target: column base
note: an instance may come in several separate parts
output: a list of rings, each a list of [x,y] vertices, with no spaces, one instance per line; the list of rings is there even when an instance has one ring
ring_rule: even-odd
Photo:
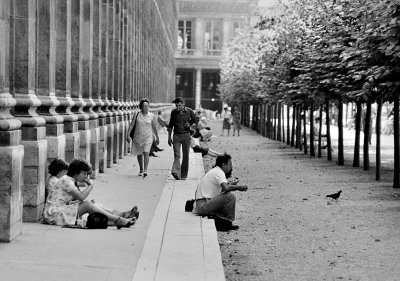
[[[21,144],[16,146],[0,147],[0,173],[2,176],[0,184],[0,242],[10,242],[20,235],[21,235],[22,231],[23,198],[23,172],[24,152],[24,148]]]
[[[22,141],[21,143],[24,147],[24,156],[25,154],[23,175],[24,179],[24,186],[23,199],[24,203],[23,216],[23,221],[30,222],[37,222],[41,220],[45,194],[45,176],[47,172],[47,140],[39,140],[35,141]],[[38,128],[38,130],[44,129],[44,127]]]

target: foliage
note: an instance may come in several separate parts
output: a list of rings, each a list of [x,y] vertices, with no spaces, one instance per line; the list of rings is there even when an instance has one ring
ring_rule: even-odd
[[[222,71],[220,89],[222,98],[226,101],[244,101],[255,102],[262,100],[272,103],[279,101],[302,104],[306,107],[311,103],[320,104],[327,98],[335,102],[340,98],[344,101],[374,101],[379,97],[391,101],[398,96],[400,71],[400,4],[394,0],[293,0],[287,5],[280,4],[272,10],[260,14],[258,22],[253,26],[248,25],[229,43],[221,64]]]

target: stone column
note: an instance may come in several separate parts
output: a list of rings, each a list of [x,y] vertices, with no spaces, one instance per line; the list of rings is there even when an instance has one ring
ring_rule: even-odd
[[[201,107],[201,94],[202,76],[202,69],[195,69],[196,76],[195,89],[195,108],[198,109]]]
[[[92,171],[91,178],[96,178],[99,173],[99,145],[100,131],[98,121],[98,114],[93,111],[93,108],[96,104],[92,98],[92,75],[93,73],[91,68],[92,64],[93,42],[91,26],[91,0],[80,0],[80,13],[79,22],[80,26],[79,31],[80,38],[79,39],[79,48],[80,52],[79,61],[79,74],[80,86],[79,91],[85,103],[83,110],[89,118],[89,147],[88,145],[89,153],[89,157],[88,157],[92,167]],[[80,134],[86,136],[87,132],[85,131]]]
[[[105,120],[107,129],[106,146],[107,151],[106,166],[111,168],[113,161],[114,147],[114,119],[110,110],[111,102],[109,101],[107,93],[108,93],[108,56],[107,58],[108,48],[108,0],[100,0],[99,15],[99,25],[100,31],[99,40],[100,44],[99,59],[99,79],[100,81],[99,86],[99,90],[101,98],[104,102],[103,106],[101,107],[102,111],[106,114]]]
[[[91,132],[89,126],[89,115],[84,112],[84,109],[87,103],[82,97],[82,91],[87,91],[88,85],[88,68],[87,70],[89,56],[88,52],[89,46],[82,49],[84,43],[81,43],[83,37],[82,33],[87,35],[89,38],[88,30],[90,26],[86,25],[86,31],[82,26],[81,16],[83,12],[81,4],[82,1],[78,0],[71,0],[70,36],[71,40],[70,48],[70,73],[71,97],[75,103],[71,111],[78,116],[78,129],[80,137],[79,150],[79,158],[87,160],[85,161],[90,162],[90,152]],[[84,41],[89,45],[89,40]],[[86,74],[85,78],[82,77]]]
[[[120,92],[121,88],[119,86],[122,75],[124,75],[120,68],[120,65],[124,65],[124,69],[129,61],[120,62],[120,53],[121,49],[126,48],[126,45],[120,23],[121,17],[121,11],[127,12],[125,0],[114,0],[113,27],[114,27],[113,54],[113,98],[116,102],[117,106],[114,108],[118,117],[118,125],[119,129],[118,134],[118,142],[117,144],[118,158],[122,159],[124,155],[126,139],[125,136],[125,105],[126,105],[122,97],[123,93]]]
[[[23,173],[24,147],[20,145],[21,137],[21,121],[14,118],[10,111],[16,104],[16,101],[9,92],[9,54],[10,42],[9,38],[10,32],[10,0],[4,0],[0,2],[0,33],[4,39],[0,41],[0,178],[2,179],[0,183],[0,242],[10,242],[21,234],[22,224],[23,198]]]
[[[115,65],[114,57],[115,50],[114,44],[115,28],[115,15],[114,10],[115,0],[108,0],[108,21],[107,23],[108,27],[107,32],[108,30],[107,45],[108,49],[107,54],[107,62],[108,60],[107,71],[108,75],[107,77],[108,81],[107,88],[107,95],[110,102],[109,111],[114,124],[114,132],[113,139],[114,137],[113,148],[113,157],[112,159],[113,163],[117,163],[119,159],[121,122],[120,123],[121,115],[119,109],[120,105],[118,101],[114,99],[114,74],[116,66]]]
[[[47,154],[47,165],[56,158],[65,159],[65,155],[66,141],[64,131],[63,118],[56,111],[56,107],[60,105],[55,93],[56,71],[56,45],[57,41],[56,18],[56,1],[48,0],[38,0],[37,3],[37,63],[39,67],[37,67],[37,87],[36,91],[41,103],[37,110],[40,116],[46,120]]]
[[[106,141],[107,137],[107,126],[105,121],[106,113],[101,110],[101,106],[105,106],[100,94],[101,90],[101,72],[99,56],[101,47],[100,27],[99,9],[101,0],[91,0],[91,6],[90,13],[91,17],[90,24],[90,54],[91,58],[89,61],[90,65],[89,70],[91,72],[88,76],[92,78],[89,81],[89,90],[95,103],[93,110],[98,116],[99,129],[98,152],[99,172],[104,173],[106,169],[107,149]]]
[[[45,179],[47,156],[47,146],[45,120],[37,114],[37,107],[41,104],[36,95],[36,73],[37,69],[36,58],[36,29],[37,19],[36,15],[37,9],[36,1],[22,0],[11,2],[10,35],[10,63],[13,67],[10,70],[10,89],[17,102],[14,108],[14,116],[22,122],[22,139],[21,143],[24,147],[25,158],[23,163],[24,167],[23,175],[24,177],[24,197],[23,221],[37,222],[41,217],[43,208],[43,202],[45,186]]]
[[[72,159],[79,157],[79,152],[80,136],[78,130],[78,116],[72,113],[71,108],[75,104],[70,95],[71,91],[71,34],[70,30],[71,16],[71,0],[56,0],[56,37],[55,76],[55,94],[60,104],[55,110],[63,117],[64,123],[64,134],[66,139],[65,154],[65,160],[70,163]]]

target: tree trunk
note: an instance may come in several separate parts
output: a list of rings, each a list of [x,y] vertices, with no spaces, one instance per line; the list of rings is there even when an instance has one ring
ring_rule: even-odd
[[[327,158],[330,162],[332,159],[331,146],[330,129],[330,122],[329,105],[329,101],[330,100],[326,99],[326,127],[327,145]]]
[[[287,137],[286,141],[287,145],[290,145],[290,139],[291,141],[290,136],[290,105],[287,105]]]
[[[377,101],[377,108],[376,123],[375,127],[376,137],[376,180],[378,181],[380,180],[381,164],[381,132],[380,134],[381,128],[381,120],[382,104],[382,100],[380,97]]]
[[[339,97],[338,104],[338,165],[344,165],[344,154],[343,135],[343,106],[342,99],[343,98]],[[328,150],[329,148],[328,154],[330,150],[331,152],[331,146],[328,145]]]
[[[308,149],[307,138],[306,121],[306,115],[307,111],[305,107],[303,112],[304,112],[302,120],[303,124],[303,130],[304,142],[303,140],[304,146],[304,154],[308,154]]]
[[[309,130],[310,140],[310,155],[311,157],[315,157],[314,137],[314,115],[313,117],[314,111],[314,103],[311,103],[310,110],[310,126]]]
[[[274,140],[277,140],[277,105],[275,102],[274,107],[274,116],[273,114],[274,121],[273,119],[274,123],[273,126],[274,136]]]
[[[281,104],[279,101],[277,104],[277,116],[278,120],[277,131],[277,140],[280,141],[282,140],[282,133],[281,129],[282,129],[281,108]]]
[[[297,111],[296,109],[297,116],[296,133],[296,148],[299,148],[297,149],[302,150],[301,143],[302,142],[301,139],[301,105],[297,105]]]
[[[291,141],[291,146],[295,146],[295,139],[296,125],[295,127],[296,123],[296,119],[297,115],[296,111],[297,109],[295,104],[293,104],[292,122]]]
[[[285,143],[285,115],[284,104],[281,104],[281,111],[282,125],[282,129],[281,127],[282,133],[282,142]]]
[[[321,158],[322,156],[322,144],[321,146],[322,138],[322,130],[323,122],[322,124],[323,116],[323,105],[320,105],[319,116],[320,120],[319,124],[318,143],[318,157]]]
[[[394,100],[394,122],[393,126],[394,130],[394,173],[393,188],[400,188],[400,162],[399,164],[400,158],[400,153],[399,132],[399,98],[397,95]]]
[[[361,124],[361,120],[362,106],[361,102],[357,101],[356,104],[356,111],[355,130],[355,137],[354,150],[353,163],[353,167],[359,167],[360,165],[360,138]]]
[[[364,123],[364,136],[363,155],[363,161],[364,163],[363,168],[366,172],[370,170],[369,151],[370,138],[371,122],[371,103],[369,100],[367,103],[365,118]]]

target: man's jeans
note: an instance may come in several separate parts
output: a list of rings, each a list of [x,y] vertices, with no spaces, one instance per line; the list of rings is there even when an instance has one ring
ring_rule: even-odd
[[[189,158],[190,140],[190,136],[189,132],[184,134],[173,134],[173,144],[174,156],[174,160],[171,173],[179,175],[182,178],[187,178],[189,166]],[[181,144],[182,146],[182,151],[183,155],[182,164],[180,162],[181,154],[180,152],[181,148]]]

